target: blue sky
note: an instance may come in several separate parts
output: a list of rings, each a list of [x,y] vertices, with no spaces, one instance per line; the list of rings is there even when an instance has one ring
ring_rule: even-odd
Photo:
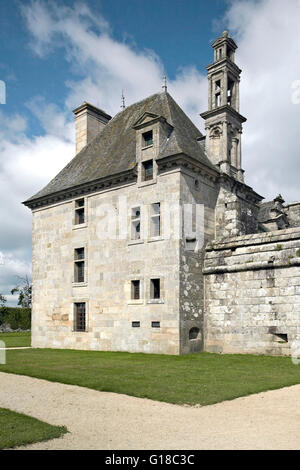
[[[300,92],[293,98],[293,87],[300,88],[300,45],[298,34],[300,19],[300,0],[290,0],[283,5],[282,0],[150,0],[85,0],[81,1],[13,0],[0,0],[0,79],[7,83],[7,103],[0,106],[0,209],[2,220],[0,235],[0,260],[4,258],[4,265],[0,265],[0,293],[7,295],[10,304],[16,304],[10,293],[19,276],[31,275],[31,212],[20,203],[39,190],[62,169],[75,154],[73,109],[86,100],[113,115],[120,110],[122,88],[128,105],[161,90],[164,69],[168,77],[168,91],[200,129],[204,132],[203,122],[199,114],[207,109],[207,79],[205,66],[212,62],[213,52],[210,44],[224,29],[228,30],[239,46],[235,61],[243,69],[241,85],[241,113],[248,118],[243,135],[243,164],[247,183],[269,200],[281,192],[286,201],[300,200],[299,165]]]
[[[179,69],[194,65],[205,74],[205,66],[211,61],[212,53],[208,45],[220,32],[221,24],[215,24],[221,19],[229,3],[224,0],[201,1],[197,0],[153,0],[149,2],[142,0],[116,0],[108,1],[90,0],[85,2],[95,14],[101,14],[110,24],[112,35],[117,41],[128,43],[136,50],[152,50],[159,56],[170,79],[174,79]],[[47,102],[53,102],[62,107],[68,90],[65,84],[71,77],[81,77],[80,69],[72,67],[66,59],[63,48],[59,47],[42,58],[33,53],[30,43],[32,38],[24,17],[24,10],[33,3],[28,0],[1,0],[0,35],[1,46],[0,69],[0,79],[5,80],[7,87],[7,101],[5,113],[10,114],[23,112],[27,117],[29,126],[27,131],[35,134],[44,133],[39,121],[31,114],[26,105],[36,95],[43,96]],[[69,6],[77,2],[59,1],[60,5],[64,4]],[[114,90],[119,95],[121,90]]]

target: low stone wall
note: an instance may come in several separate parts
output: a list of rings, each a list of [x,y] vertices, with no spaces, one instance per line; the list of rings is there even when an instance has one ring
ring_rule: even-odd
[[[243,236],[228,240],[215,241],[207,246],[204,263],[205,295],[205,350],[210,352],[231,353],[249,353],[283,355],[289,355],[291,351],[291,346],[294,341],[300,339],[300,227],[291,229]]]

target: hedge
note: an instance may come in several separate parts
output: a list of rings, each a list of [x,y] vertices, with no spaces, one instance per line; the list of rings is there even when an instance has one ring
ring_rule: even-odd
[[[29,330],[31,327],[31,308],[3,307],[0,310],[0,327],[2,324],[9,325],[12,330],[16,330],[18,329],[25,330]]]

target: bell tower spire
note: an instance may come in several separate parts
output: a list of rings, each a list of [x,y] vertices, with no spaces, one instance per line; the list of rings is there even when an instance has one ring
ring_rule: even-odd
[[[243,181],[243,171],[241,165],[241,146],[242,124],[247,120],[239,112],[239,86],[241,70],[235,63],[235,52],[237,48],[236,44],[225,30],[221,37],[217,38],[212,45],[214,52],[214,62],[207,66],[209,90],[208,93],[208,111],[201,114],[201,117],[205,120],[206,136],[206,147],[207,155],[214,164],[219,166],[222,172],[228,174],[238,180]]]

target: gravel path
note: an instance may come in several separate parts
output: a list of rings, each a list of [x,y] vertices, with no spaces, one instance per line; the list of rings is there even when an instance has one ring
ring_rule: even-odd
[[[250,396],[205,407],[187,407],[168,404],[116,394],[96,391],[85,388],[55,383],[23,376],[0,373],[0,406],[30,415],[54,425],[66,425],[70,433],[61,438],[26,447],[32,449],[143,449],[266,449],[300,449],[300,385]]]

